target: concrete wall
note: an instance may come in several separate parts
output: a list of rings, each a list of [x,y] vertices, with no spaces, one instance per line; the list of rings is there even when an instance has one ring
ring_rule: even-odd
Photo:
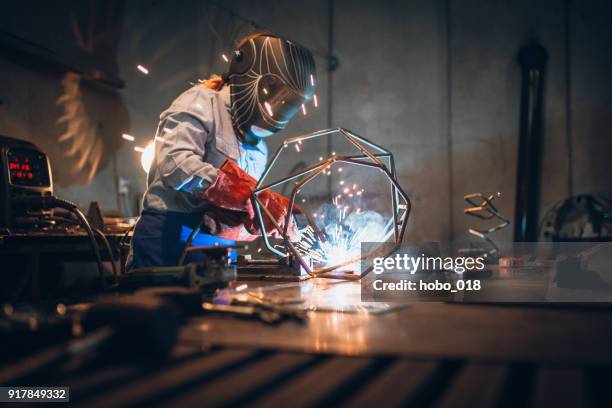
[[[548,50],[541,213],[568,194],[610,190],[612,139],[612,49],[611,8],[605,1],[563,2],[549,0],[489,1],[335,1],[334,48],[340,64],[333,76],[332,118],[328,118],[328,80],[325,56],[328,40],[328,1],[319,0],[306,2],[230,0],[222,6],[282,35],[287,35],[316,51],[320,108],[295,119],[284,133],[271,142],[273,148],[284,137],[323,128],[329,125],[346,127],[390,149],[395,154],[400,181],[414,202],[408,235],[412,240],[466,238],[468,225],[481,225],[463,215],[464,193],[501,191],[500,210],[512,218],[515,189],[520,74],[515,53],[529,39],[537,40]],[[120,75],[127,83],[120,96],[129,114],[129,132],[142,147],[154,134],[159,113],[192,81],[225,69],[219,53],[231,49],[231,39],[249,31],[251,27],[212,3],[157,1],[127,1],[117,59]],[[122,142],[119,131],[115,136],[122,147],[111,153],[108,163],[90,186],[76,185],[58,189],[58,193],[83,203],[96,199],[107,209],[118,208],[114,187],[119,176],[130,181],[131,193],[127,200],[132,207],[145,182],[133,144]],[[11,133],[11,123],[22,118],[29,102],[25,92],[14,86],[0,89],[0,133]],[[43,75],[24,72],[22,68],[2,62],[2,76],[22,80]],[[138,63],[151,68],[148,77],[135,70]],[[500,233],[502,238],[511,239],[511,228]]]

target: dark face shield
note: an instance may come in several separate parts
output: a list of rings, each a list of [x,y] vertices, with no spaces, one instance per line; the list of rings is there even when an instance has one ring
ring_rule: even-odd
[[[274,132],[285,128],[290,120],[300,108],[302,104],[306,103],[309,98],[294,91],[288,86],[279,77],[272,75],[267,75],[262,77],[258,84],[258,103],[260,112],[260,116],[252,123],[261,128]]]

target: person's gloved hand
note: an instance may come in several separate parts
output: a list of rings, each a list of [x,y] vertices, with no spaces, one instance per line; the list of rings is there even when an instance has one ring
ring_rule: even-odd
[[[217,173],[217,177],[211,185],[205,189],[202,195],[206,201],[216,207],[228,210],[247,212],[247,203],[257,183],[255,179],[238,167],[233,161],[226,160]]]
[[[222,238],[237,241],[251,241],[258,237],[256,235],[251,234],[245,229],[244,222],[245,213],[237,211],[221,209],[221,208],[214,207],[206,212],[203,217],[202,224],[209,233]]]
[[[252,201],[251,195],[256,186],[257,181],[233,162],[228,160],[221,167],[214,182],[203,192],[203,198],[216,207],[227,210],[238,211],[244,213],[243,223],[249,234],[258,235],[262,234],[258,219]],[[281,230],[284,228],[289,202],[287,198],[270,190],[265,190],[257,196],[261,204],[267,208],[275,222],[280,226]],[[269,218],[262,209],[265,228],[271,235],[280,236]],[[300,212],[299,207],[294,207],[294,212]]]
[[[280,228],[282,232],[284,228],[289,204],[289,200],[281,195],[269,190],[265,190],[257,195],[261,206],[266,208],[276,223]],[[248,216],[245,222],[245,228],[252,234],[262,235],[260,224],[253,203],[249,199]],[[270,217],[263,208],[261,209],[265,230],[271,232],[273,236],[277,237],[281,236],[276,228]]]

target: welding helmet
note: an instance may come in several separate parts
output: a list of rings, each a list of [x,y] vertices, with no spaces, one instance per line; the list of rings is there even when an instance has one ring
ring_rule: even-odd
[[[285,128],[292,116],[313,96],[316,70],[312,53],[306,48],[272,34],[260,34],[252,37],[241,45],[233,54],[227,77],[230,87],[232,120],[235,128],[244,135],[248,134],[264,137]]]

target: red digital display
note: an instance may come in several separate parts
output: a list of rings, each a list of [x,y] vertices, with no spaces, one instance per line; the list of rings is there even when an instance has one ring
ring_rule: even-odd
[[[50,180],[46,158],[42,153],[36,151],[24,149],[12,149],[7,152],[9,176],[11,184],[22,186],[50,186]]]
[[[26,159],[26,163],[20,164],[22,163],[9,163],[9,168],[11,171],[11,176],[17,179],[21,179],[26,180],[24,179],[32,180],[34,175],[31,170],[31,166],[27,162],[28,160]]]

